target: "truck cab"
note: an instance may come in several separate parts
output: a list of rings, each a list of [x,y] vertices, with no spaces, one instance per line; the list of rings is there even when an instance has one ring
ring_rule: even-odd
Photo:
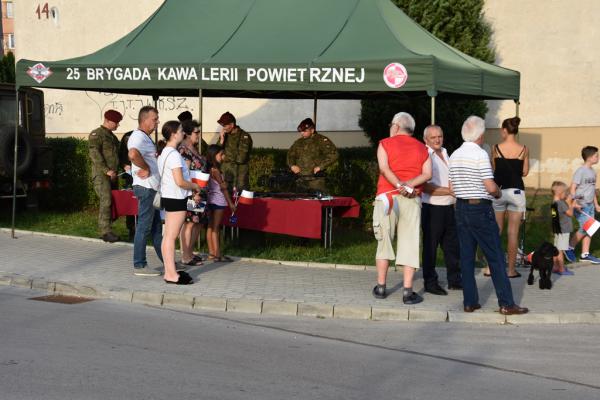
[[[17,105],[15,88],[13,84],[0,83],[0,199],[12,198],[13,190],[14,163],[15,121],[18,114],[17,179],[17,197],[24,199],[27,206],[33,208],[37,207],[37,195],[40,191],[50,188],[50,180],[52,173],[52,153],[51,148],[46,142],[46,137],[44,113],[44,96],[42,91],[29,88],[19,89],[19,101]]]

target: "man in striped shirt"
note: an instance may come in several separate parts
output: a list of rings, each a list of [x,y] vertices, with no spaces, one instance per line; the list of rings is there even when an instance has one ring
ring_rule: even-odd
[[[478,292],[474,275],[476,247],[481,248],[489,264],[492,279],[500,308],[499,312],[504,315],[525,314],[529,310],[515,304],[510,283],[506,271],[506,264],[491,200],[501,196],[500,188],[495,184],[491,165],[487,153],[482,149],[485,127],[484,120],[476,116],[470,116],[463,124],[461,132],[464,143],[450,156],[449,172],[450,186],[457,199],[455,212],[460,249],[460,259],[462,274],[464,312],[472,312],[480,308]]]

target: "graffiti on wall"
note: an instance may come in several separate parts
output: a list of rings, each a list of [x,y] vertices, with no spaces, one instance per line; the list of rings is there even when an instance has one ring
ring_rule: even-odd
[[[45,116],[47,120],[52,120],[59,124],[62,117],[66,118],[69,111],[74,112],[83,112],[87,111],[90,115],[97,113],[100,120],[106,110],[113,109],[118,111],[123,114],[124,119],[137,120],[139,110],[146,105],[155,106],[154,100],[149,96],[131,95],[97,92],[85,92],[87,101],[76,105],[70,104],[66,101],[56,101],[45,104],[44,109]],[[186,110],[193,113],[195,108],[191,105],[195,100],[184,97],[168,96],[158,98],[156,106],[160,112],[177,114]],[[76,110],[69,110],[70,107],[78,109]]]

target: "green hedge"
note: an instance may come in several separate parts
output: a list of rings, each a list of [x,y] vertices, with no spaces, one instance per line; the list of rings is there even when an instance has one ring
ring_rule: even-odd
[[[52,146],[54,163],[53,170],[53,182],[51,190],[45,195],[41,203],[42,208],[67,211],[72,210],[78,210],[97,205],[98,200],[91,183],[91,164],[88,153],[87,140],[72,138],[48,138],[46,142]],[[370,221],[372,213],[372,203],[375,191],[378,173],[375,150],[371,148],[350,148],[339,150],[340,156],[339,161],[329,171],[328,180],[332,195],[341,195],[354,197],[361,205],[361,221]],[[265,180],[275,170],[285,170],[287,150],[258,148],[253,150],[250,162],[250,185],[253,191],[268,191]]]
[[[44,193],[40,199],[40,207],[44,209],[67,211],[71,210],[78,211],[87,207],[97,205],[98,201],[91,182],[91,163],[89,157],[87,140],[68,137],[70,138],[47,138],[46,142],[52,147],[53,157],[52,186],[50,190]]]

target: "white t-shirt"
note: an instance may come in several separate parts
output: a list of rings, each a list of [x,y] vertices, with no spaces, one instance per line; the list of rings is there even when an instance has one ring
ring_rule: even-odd
[[[150,168],[150,177],[143,179],[137,176],[137,173],[141,168],[133,163],[131,170],[133,178],[133,185],[139,185],[154,190],[158,190],[160,186],[160,180],[156,157],[156,148],[154,143],[146,133],[136,128],[131,135],[127,143],[128,150],[134,149],[138,150],[141,155]]]
[[[447,152],[445,148],[442,148],[442,158],[436,154],[434,150],[427,146],[428,151],[432,162],[432,177],[429,183],[441,187],[449,187],[449,179],[448,175],[449,171],[449,160]],[[427,193],[423,192],[421,198],[423,203],[443,206],[455,204],[455,198],[449,195],[441,196],[433,196]]]
[[[178,151],[171,147],[165,147],[158,159],[158,166],[159,170],[162,174],[161,178],[161,195],[163,198],[176,199],[184,199],[191,195],[191,191],[179,187],[175,182],[172,170],[176,168],[182,168],[183,180],[190,181],[190,175],[188,167]]]

